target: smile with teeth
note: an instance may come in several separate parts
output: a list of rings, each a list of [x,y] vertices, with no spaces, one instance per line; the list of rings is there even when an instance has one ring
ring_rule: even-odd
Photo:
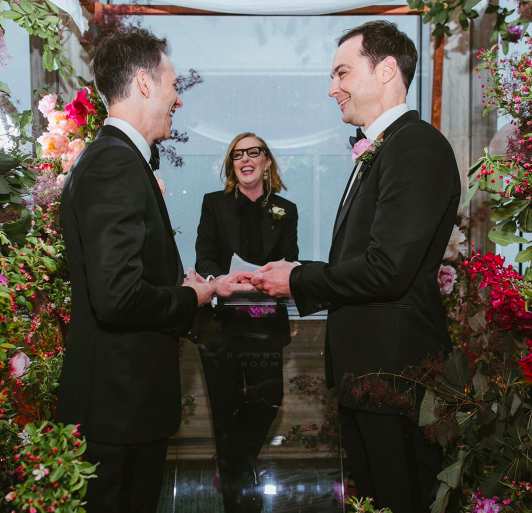
[[[345,98],[341,101],[338,103],[341,108],[350,98],[351,97],[347,97]]]
[[[250,166],[246,166],[242,168],[241,171],[243,174],[254,173],[252,172],[256,169],[254,167]]]

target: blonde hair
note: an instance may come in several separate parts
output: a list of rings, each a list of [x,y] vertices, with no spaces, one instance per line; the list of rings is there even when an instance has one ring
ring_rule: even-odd
[[[282,189],[287,190],[287,189],[280,177],[277,163],[266,142],[255,134],[250,132],[246,132],[236,136],[230,144],[228,149],[221,169],[220,176],[222,182],[225,182],[225,187],[224,192],[227,194],[235,190],[238,182],[234,168],[233,161],[231,157],[231,152],[239,141],[248,137],[252,137],[256,139],[260,142],[261,146],[266,152],[266,157],[271,160],[271,164],[269,168],[269,172],[271,177],[271,192],[276,193],[280,192]],[[268,190],[267,186],[264,190]]]

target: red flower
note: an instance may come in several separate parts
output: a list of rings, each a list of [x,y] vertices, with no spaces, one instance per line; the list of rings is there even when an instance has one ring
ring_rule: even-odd
[[[67,114],[66,117],[69,118],[74,119],[79,126],[85,125],[87,116],[90,112],[95,113],[96,111],[96,107],[88,101],[87,96],[89,92],[88,88],[84,88],[83,90],[77,93],[75,98],[70,104],[66,105],[65,110]]]
[[[531,381],[532,381],[532,353],[530,353],[527,357],[520,359],[519,360],[519,364],[520,364],[522,368],[526,378]]]

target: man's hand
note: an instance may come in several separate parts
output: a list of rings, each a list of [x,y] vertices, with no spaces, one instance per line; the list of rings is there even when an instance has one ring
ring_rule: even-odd
[[[227,297],[231,295],[235,292],[246,292],[253,291],[254,287],[248,281],[253,277],[253,273],[239,270],[237,270],[230,274],[218,277],[216,280],[211,280],[209,283],[213,288],[216,295],[222,297]]]
[[[184,279],[183,286],[187,286],[193,288],[196,292],[198,300],[198,308],[210,302],[213,296],[214,290],[210,283],[209,283],[192,269],[188,267],[187,272],[187,277]]]
[[[256,290],[261,291],[271,296],[278,297],[290,297],[291,295],[289,284],[289,279],[292,269],[298,265],[296,264],[284,261],[279,261],[277,262],[271,262],[260,268],[256,271],[251,279],[251,284],[255,286]]]

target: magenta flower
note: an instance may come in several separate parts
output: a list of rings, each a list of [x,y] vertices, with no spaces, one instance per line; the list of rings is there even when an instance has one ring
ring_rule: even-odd
[[[84,88],[83,90],[78,92],[74,100],[70,104],[66,105],[65,110],[67,114],[67,118],[74,119],[79,126],[85,125],[86,121],[87,115],[92,112],[92,113],[96,112],[96,107],[90,103],[87,96],[89,92],[88,88]]]
[[[7,279],[4,275],[0,274],[0,286],[7,286],[9,282],[8,277]]]

